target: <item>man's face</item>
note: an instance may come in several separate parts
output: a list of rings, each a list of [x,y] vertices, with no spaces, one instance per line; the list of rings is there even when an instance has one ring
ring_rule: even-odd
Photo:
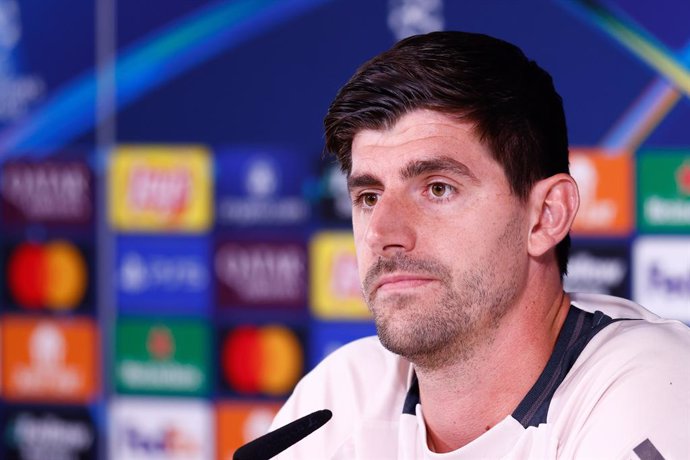
[[[526,205],[512,194],[502,167],[492,158],[486,146],[478,141],[471,124],[434,111],[418,110],[405,115],[389,130],[363,130],[354,137],[352,147],[352,169],[348,182],[353,205],[353,225],[359,270],[365,299],[373,315],[381,341],[386,347],[420,365],[439,367],[454,356],[469,356],[476,345],[491,339],[501,318],[518,299],[524,285],[527,260],[526,238],[527,230]]]

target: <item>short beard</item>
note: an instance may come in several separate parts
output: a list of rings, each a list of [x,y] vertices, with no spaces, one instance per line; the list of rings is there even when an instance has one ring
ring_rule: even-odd
[[[515,300],[519,274],[514,270],[509,270],[513,277],[501,280],[490,262],[470,267],[454,284],[451,269],[435,261],[413,259],[408,256],[399,254],[390,259],[380,259],[370,268],[363,283],[365,299],[373,316],[379,338],[385,348],[407,359],[421,369],[435,370],[459,361],[469,361],[480,345],[490,344],[494,339],[502,319]],[[372,285],[380,275],[396,271],[430,275],[440,282],[442,292],[439,297],[427,300],[414,295],[398,295],[378,304],[371,292]],[[510,224],[498,242],[515,245],[515,241],[504,241],[516,235]],[[494,255],[493,261],[501,261],[500,257]]]

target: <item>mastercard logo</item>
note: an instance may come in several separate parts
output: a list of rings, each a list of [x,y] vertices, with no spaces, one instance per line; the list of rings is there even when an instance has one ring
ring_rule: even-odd
[[[303,372],[303,351],[300,341],[291,329],[279,325],[255,326],[247,325],[235,328],[227,334],[222,345],[221,355],[223,376],[231,388],[238,393],[245,394],[253,394],[262,393],[275,396],[283,395],[292,390]]]
[[[33,243],[23,243],[17,246],[8,259],[7,272],[7,282],[9,290],[17,303],[25,308],[34,309],[47,308],[55,310],[69,310],[77,306],[82,300],[85,294],[87,286],[87,266],[81,253],[72,243],[62,240],[57,240],[45,244]]]

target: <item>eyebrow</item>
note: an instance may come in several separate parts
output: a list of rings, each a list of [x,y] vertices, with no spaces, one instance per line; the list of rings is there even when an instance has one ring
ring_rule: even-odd
[[[440,157],[424,160],[416,160],[409,163],[401,169],[400,176],[404,179],[410,179],[425,174],[437,172],[447,172],[463,176],[478,184],[479,180],[465,164],[447,156],[440,156]]]
[[[445,172],[451,173],[463,176],[476,183],[480,182],[479,180],[465,164],[447,156],[440,156],[440,157],[424,160],[418,160],[412,161],[407,164],[401,169],[399,174],[402,179],[409,179],[430,173]],[[362,174],[360,175],[350,175],[347,179],[347,183],[348,191],[356,188],[379,187],[383,187],[383,182],[376,176],[369,174]]]
[[[362,174],[360,175],[348,176],[347,180],[347,184],[348,190],[352,190],[354,188],[381,187],[383,182],[376,177],[370,174]]]

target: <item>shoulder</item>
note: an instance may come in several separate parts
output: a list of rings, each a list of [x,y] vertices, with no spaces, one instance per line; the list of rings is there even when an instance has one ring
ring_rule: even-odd
[[[617,320],[601,330],[589,343],[577,359],[554,398],[553,405],[553,418],[557,419],[562,433],[569,438],[571,447],[576,446],[576,456],[598,455],[605,457],[619,457],[628,455],[638,445],[649,441],[664,456],[683,456],[690,453],[682,434],[690,424],[690,327],[678,321],[662,319],[633,302],[608,296],[593,295],[573,296],[573,305],[588,311],[600,311]]]
[[[332,413],[332,419],[322,428],[283,453],[279,458],[284,459],[315,458],[330,458],[342,446],[349,442],[354,433],[368,420],[373,419],[384,422],[395,422],[401,413],[410,375],[410,363],[384,349],[377,337],[368,337],[350,343],[333,352],[301,380],[274,420],[271,431],[316,410],[329,409]]]
[[[661,322],[676,321],[661,318],[641,305],[627,299],[608,295],[592,293],[570,293],[571,303],[582,310],[590,312],[600,311],[610,317],[616,319],[626,318],[627,319],[643,319],[652,322]]]
[[[346,394],[353,393],[360,389],[371,389],[379,385],[381,381],[399,381],[404,384],[409,373],[410,364],[398,356],[390,352],[383,347],[377,337],[373,336],[356,340],[341,347],[330,354],[309,373],[302,380],[298,385],[295,392],[307,386],[329,387],[335,390],[341,390]]]
[[[573,294],[571,303],[580,309],[591,312],[599,311],[615,320],[605,327],[593,337],[573,366],[574,371],[580,370],[605,372],[613,377],[630,372],[634,375],[648,373],[650,369],[667,368],[669,374],[680,374],[690,378],[690,361],[686,359],[690,354],[690,328],[680,321],[661,318],[632,301],[615,297],[596,294]]]
[[[335,367],[339,370],[345,365],[354,372],[367,372],[376,371],[391,365],[395,365],[401,359],[396,355],[383,348],[377,336],[368,336],[348,343],[337,349],[327,356],[314,369],[314,373],[327,372]]]
[[[582,362],[597,356],[603,359],[620,361],[625,360],[632,365],[638,365],[648,360],[658,365],[665,361],[673,361],[690,354],[690,328],[680,321],[661,318],[643,307],[629,300],[610,296],[595,294],[573,294],[571,303],[582,310],[593,312],[599,311],[614,319],[613,323],[606,327],[593,338],[578,361]],[[676,360],[672,365],[677,369],[683,369]]]
[[[288,400],[275,418],[271,430],[282,426],[302,416],[321,409],[330,409],[333,414],[332,419],[317,436],[310,437],[309,441],[300,443],[303,448],[310,448],[310,444],[318,444],[320,437],[328,448],[338,447],[353,431],[356,426],[369,417],[384,420],[395,420],[401,413],[411,372],[409,362],[390,352],[381,345],[377,337],[367,337],[350,343],[336,350],[328,356],[299,382]]]

